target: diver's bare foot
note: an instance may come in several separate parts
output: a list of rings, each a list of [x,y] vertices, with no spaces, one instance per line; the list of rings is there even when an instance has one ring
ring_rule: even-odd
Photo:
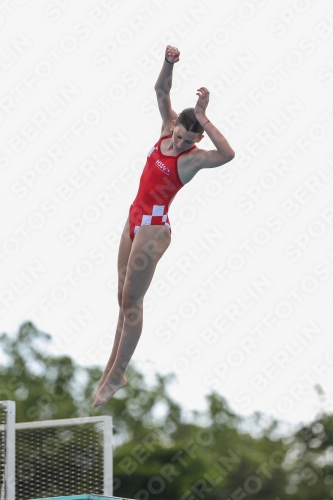
[[[105,381],[109,375],[109,372],[110,374],[112,368],[108,371],[106,371],[106,368],[103,374],[98,383],[96,390],[95,389],[94,400],[95,400],[98,393],[102,387]]]
[[[94,401],[95,400],[98,393],[102,387],[106,378],[106,374],[104,377],[103,375],[99,382],[95,391],[94,397]]]
[[[125,386],[127,382],[127,380],[124,375],[121,379],[117,378],[111,378],[105,381],[98,393],[96,393],[94,400],[93,407],[95,408],[104,404],[110,400],[118,390]]]

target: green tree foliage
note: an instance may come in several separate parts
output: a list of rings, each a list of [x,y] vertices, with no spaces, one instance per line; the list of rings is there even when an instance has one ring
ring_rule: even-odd
[[[295,458],[288,474],[288,483],[294,495],[302,495],[303,500],[309,500],[314,498],[323,499],[333,498],[333,415],[324,411],[319,413],[315,421],[308,425],[301,426],[301,427],[290,440],[289,453]],[[324,400],[325,395],[321,387],[317,384],[315,388],[319,396]],[[317,496],[312,496],[315,490]]]
[[[252,498],[258,500],[320,500],[333,498],[332,448],[333,436],[333,416],[321,413],[311,425],[302,427],[290,437],[277,437],[279,422],[266,419],[260,412],[246,418],[235,414],[221,395],[212,393],[207,396],[207,411],[193,412],[191,421],[185,420],[182,409],[169,395],[167,389],[174,376],[156,374],[154,386],[148,387],[144,375],[131,364],[126,373],[128,384],[107,404],[97,409],[92,408],[94,390],[102,373],[100,366],[82,367],[69,357],[50,355],[45,346],[52,341],[50,335],[40,331],[30,322],[25,322],[14,337],[3,333],[0,337],[0,350],[6,361],[0,368],[0,400],[12,400],[16,402],[17,422],[102,415],[112,415],[114,428],[114,495],[143,500],[157,499],[202,500],[230,500]],[[257,431],[255,437],[243,429],[249,428],[250,420]]]

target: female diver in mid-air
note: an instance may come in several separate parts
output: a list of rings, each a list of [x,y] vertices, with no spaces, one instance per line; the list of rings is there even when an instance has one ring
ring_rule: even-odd
[[[155,86],[159,110],[162,118],[162,131],[159,139],[148,153],[147,161],[142,173],[137,195],[129,210],[129,214],[121,237],[118,256],[118,291],[119,317],[112,351],[109,360],[96,390],[93,407],[97,407],[106,403],[121,388],[126,384],[125,371],[138,343],[142,330],[143,308],[143,300],[153,277],[158,262],[170,244],[171,238],[171,228],[168,216],[168,209],[176,193],[186,184],[203,168],[215,168],[232,160],[236,155],[226,139],[207,117],[206,110],[209,100],[209,91],[204,87],[199,88],[196,94],[198,98],[195,108],[186,108],[179,115],[171,108],[170,93],[172,81],[173,64],[179,61],[180,53],[177,48],[168,45],[165,54],[165,60]],[[204,130],[217,148],[209,151],[197,148],[196,144],[202,140]]]

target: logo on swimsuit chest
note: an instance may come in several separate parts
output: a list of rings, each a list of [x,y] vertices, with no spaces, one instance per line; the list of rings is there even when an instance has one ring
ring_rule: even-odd
[[[165,165],[161,160],[156,160],[155,163],[161,170],[169,175],[170,175],[170,169],[166,166]]]

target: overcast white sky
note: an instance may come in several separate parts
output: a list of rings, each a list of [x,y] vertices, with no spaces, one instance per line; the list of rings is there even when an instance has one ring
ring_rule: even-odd
[[[188,410],[205,408],[204,396],[214,389],[224,396],[235,412],[246,416],[257,410],[292,424],[313,419],[320,407],[332,411],[333,344],[332,340],[333,214],[333,156],[332,145],[333,117],[333,10],[330,0],[184,1],[40,1],[9,0],[1,3],[0,20],[2,43],[0,54],[1,93],[0,100],[1,147],[0,154],[2,202],[0,260],[2,267],[0,297],[1,330],[13,334],[26,319],[53,336],[52,352],[70,354],[80,365],[105,364],[111,349],[118,313],[116,290],[118,241],[136,191],[148,151],[159,138],[161,123],[153,87],[162,66],[167,43],[180,48],[181,60],[175,65],[171,102],[177,112],[196,103],[196,89],[204,85],[211,93],[206,115],[226,137],[237,154],[233,161],[219,168],[201,171],[176,197],[169,212],[173,240],[158,266],[145,300],[142,335],[133,359],[149,378],[154,371],[177,374],[177,381],[169,391]],[[319,383],[327,399],[321,401],[314,388]],[[206,134],[201,147],[216,149]]]

